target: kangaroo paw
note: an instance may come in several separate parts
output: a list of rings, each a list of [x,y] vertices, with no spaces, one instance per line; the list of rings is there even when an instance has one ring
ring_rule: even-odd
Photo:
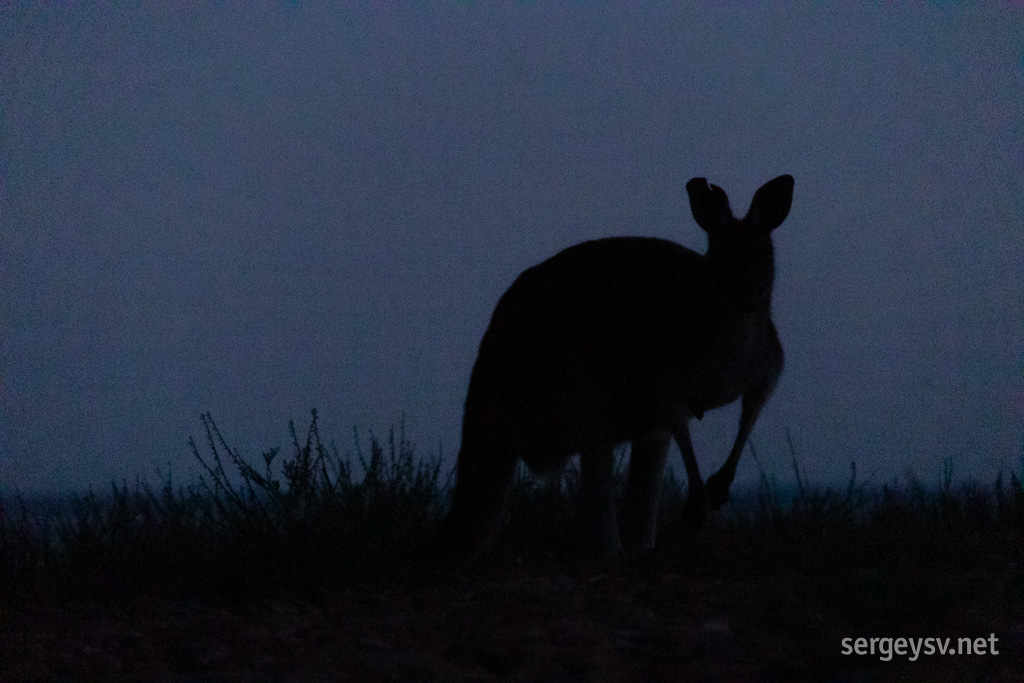
[[[716,473],[707,479],[706,488],[706,492],[708,507],[709,511],[715,511],[722,507],[729,499],[729,487],[731,482],[726,481],[724,476],[720,473]]]
[[[709,502],[705,489],[701,487],[692,489],[688,493],[687,501],[684,505],[683,512],[684,518],[690,527],[696,529],[700,528],[703,524],[709,511]]]

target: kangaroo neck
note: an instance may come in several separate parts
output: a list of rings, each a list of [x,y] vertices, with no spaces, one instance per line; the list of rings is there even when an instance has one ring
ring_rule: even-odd
[[[769,245],[767,250],[763,249],[750,253],[732,251],[718,252],[710,249],[706,255],[712,280],[719,291],[723,293],[736,308],[744,312],[763,314],[770,314],[772,293],[774,280],[774,257]]]

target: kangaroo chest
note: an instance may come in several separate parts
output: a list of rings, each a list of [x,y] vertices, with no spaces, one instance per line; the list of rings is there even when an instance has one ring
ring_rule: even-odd
[[[782,350],[774,326],[769,317],[752,315],[743,317],[720,341],[716,347],[708,350],[706,361],[696,368],[696,374],[689,395],[688,408],[699,420],[704,412],[731,403],[753,389],[765,385],[773,386],[781,371],[782,363]]]

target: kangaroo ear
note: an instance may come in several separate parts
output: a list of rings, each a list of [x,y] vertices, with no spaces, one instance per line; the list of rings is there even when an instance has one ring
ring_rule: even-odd
[[[702,229],[709,233],[714,232],[732,220],[732,214],[726,193],[719,187],[713,184],[709,185],[705,178],[693,178],[685,186],[690,199],[692,213],[695,220]]]
[[[790,211],[794,186],[794,178],[789,175],[782,175],[764,184],[755,194],[748,213],[748,218],[753,225],[765,232],[769,232],[779,226],[785,219]]]

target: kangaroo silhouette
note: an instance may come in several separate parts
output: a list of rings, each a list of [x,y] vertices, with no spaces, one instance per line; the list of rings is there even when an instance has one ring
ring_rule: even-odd
[[[691,526],[699,527],[709,511],[719,509],[728,499],[738,460],[758,415],[781,374],[784,356],[770,312],[775,265],[771,233],[789,214],[795,180],[785,174],[758,188],[745,219],[734,219],[725,191],[699,177],[686,184],[694,220],[709,236],[704,256],[669,240],[637,237],[608,238],[580,243],[523,272],[499,300],[483,338],[469,384],[451,508],[438,537],[441,550],[467,555],[479,548],[497,522],[520,459],[536,474],[555,474],[578,452],[584,493],[593,514],[596,549],[604,557],[622,552],[615,505],[614,446],[630,441],[631,454],[622,514],[629,546],[646,550],[654,546],[659,493],[671,437],[675,437],[690,481],[684,513]],[[742,408],[736,440],[724,465],[704,485],[689,436],[689,420],[741,398]]]

